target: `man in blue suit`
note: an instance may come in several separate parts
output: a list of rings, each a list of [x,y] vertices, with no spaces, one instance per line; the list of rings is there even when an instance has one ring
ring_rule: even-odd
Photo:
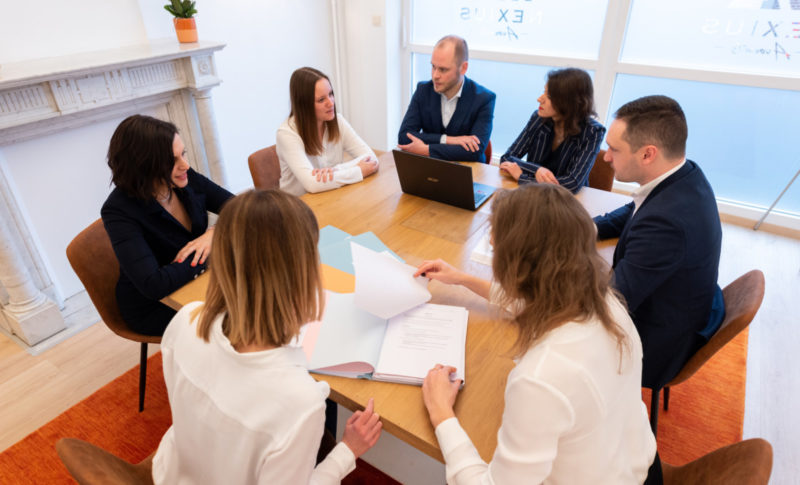
[[[677,102],[665,96],[647,96],[628,103],[620,108],[608,131],[605,161],[612,163],[617,180],[637,183],[641,186],[633,192],[633,202],[610,213],[595,218],[599,239],[620,237],[613,257],[614,285],[625,299],[643,344],[643,386],[659,390],[675,376],[686,362],[718,329],[724,316],[722,294],[717,282],[721,243],[721,226],[713,190],[699,166],[684,156],[688,131],[684,114]]]
[[[495,101],[495,94],[465,76],[468,65],[468,48],[465,40],[456,36],[446,36],[438,41],[432,53],[432,80],[419,83],[400,127],[397,146],[402,150],[421,155],[447,160],[489,162],[485,158],[486,147],[490,139]]]

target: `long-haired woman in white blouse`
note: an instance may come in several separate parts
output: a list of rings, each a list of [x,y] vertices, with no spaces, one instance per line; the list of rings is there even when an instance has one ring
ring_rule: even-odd
[[[460,381],[449,381],[454,368],[438,365],[430,371],[423,385],[423,397],[446,463],[447,482],[451,485],[476,484],[642,484],[651,472],[660,479],[660,462],[655,461],[656,445],[641,396],[642,350],[640,338],[618,294],[611,287],[608,266],[597,253],[594,223],[580,204],[566,189],[551,184],[529,185],[498,195],[493,205],[490,228],[494,247],[492,283],[464,273],[441,260],[423,262],[417,272],[447,284],[461,284],[509,311],[518,330],[516,365],[508,376],[504,396],[493,396],[504,409],[492,462],[484,463],[453,412]]]
[[[355,459],[376,443],[382,428],[371,399],[365,410],[356,412],[346,423],[343,439],[315,468],[325,417],[325,400],[329,393],[328,383],[315,381],[308,373],[303,349],[290,345],[303,324],[321,318],[324,302],[317,247],[319,233],[316,219],[310,208],[296,197],[279,190],[245,192],[229,201],[222,210],[214,233],[214,249],[205,303],[195,302],[185,305],[171,321],[162,339],[163,366],[173,420],[154,457],[152,474],[155,484],[338,484],[355,466]]]
[[[307,66],[294,71],[290,80],[291,114],[281,125],[276,133],[276,146],[281,168],[280,189],[298,196],[308,192],[315,193],[334,189],[346,185],[360,182],[377,171],[378,163],[376,155],[356,133],[346,120],[336,113],[334,93],[329,78],[318,70]]]

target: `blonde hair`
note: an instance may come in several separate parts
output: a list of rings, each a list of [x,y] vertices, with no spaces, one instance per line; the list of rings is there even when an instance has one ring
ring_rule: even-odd
[[[494,255],[492,265],[495,278],[503,290],[505,301],[499,302],[503,308],[520,308],[513,320],[519,331],[515,347],[518,355],[525,352],[549,331],[571,321],[584,322],[593,317],[597,317],[609,333],[616,338],[621,358],[623,349],[627,344],[626,334],[612,317],[607,300],[609,292],[622,299],[610,286],[611,274],[606,263],[597,252],[595,227],[587,212],[569,191],[559,186],[547,184],[533,184],[497,194],[493,203],[491,221]]]
[[[317,247],[319,233],[316,219],[310,208],[297,197],[278,190],[257,191],[251,190],[228,201],[221,212],[213,236],[213,251],[209,259],[210,277],[205,302],[197,329],[198,335],[208,342],[212,325],[218,315],[224,314],[223,331],[232,345],[282,346],[290,342],[305,322],[321,319],[324,302]]]

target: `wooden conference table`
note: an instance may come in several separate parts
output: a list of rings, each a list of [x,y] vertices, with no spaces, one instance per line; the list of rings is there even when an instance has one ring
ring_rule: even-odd
[[[487,230],[492,200],[473,212],[401,193],[391,152],[381,155],[379,172],[362,182],[324,193],[306,194],[302,198],[313,210],[321,227],[332,225],[353,235],[371,231],[410,265],[416,265],[427,259],[442,258],[460,269],[487,279],[491,278],[491,267],[470,260],[471,253]],[[511,350],[516,334],[513,327],[488,306],[487,302],[464,288],[451,286],[432,281],[429,288],[433,296],[431,303],[461,306],[468,308],[469,318],[466,347],[466,384],[456,400],[455,413],[483,459],[489,462],[496,448],[496,434],[501,422],[506,378],[513,365]],[[312,374],[313,378],[329,382],[332,400],[353,411],[364,408],[372,396],[385,430],[439,461],[444,461],[423,403],[420,387]],[[627,197],[584,187],[578,196],[593,215],[613,209],[631,200]],[[189,302],[204,299],[208,275],[202,275],[162,301],[177,309]],[[514,180],[501,174],[496,166],[472,163],[474,180],[494,187],[513,188],[517,186]],[[323,281],[326,288],[336,291],[354,291],[354,277],[323,264]],[[613,249],[613,243],[601,243],[601,250],[608,256]]]

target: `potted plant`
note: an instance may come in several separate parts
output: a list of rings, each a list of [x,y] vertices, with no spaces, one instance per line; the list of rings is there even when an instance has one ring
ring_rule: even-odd
[[[198,12],[195,8],[195,1],[189,0],[171,0],[171,2],[163,7],[174,16],[173,20],[176,32],[179,42],[184,43],[188,43],[197,42],[198,37],[194,15]]]

